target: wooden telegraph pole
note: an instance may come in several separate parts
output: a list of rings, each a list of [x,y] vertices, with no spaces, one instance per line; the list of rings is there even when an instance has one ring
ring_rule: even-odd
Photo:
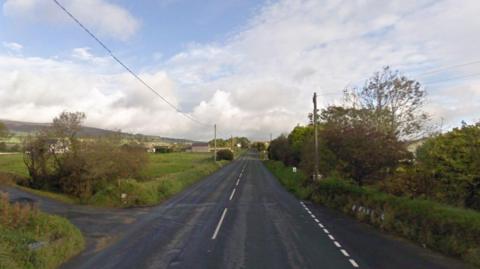
[[[217,153],[216,138],[216,124],[214,124],[214,160],[216,163],[217,159]]]
[[[313,114],[314,134],[315,151],[314,154],[314,173],[313,177],[314,181],[315,181],[319,180],[318,175],[318,171],[319,167],[318,162],[319,161],[318,154],[318,137],[317,110],[317,96],[316,91],[313,96],[313,103],[314,107]]]

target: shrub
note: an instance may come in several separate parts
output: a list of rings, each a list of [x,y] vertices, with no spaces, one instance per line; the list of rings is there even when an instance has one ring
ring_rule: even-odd
[[[234,156],[233,152],[227,149],[222,149],[217,152],[217,161],[226,160],[233,160]]]

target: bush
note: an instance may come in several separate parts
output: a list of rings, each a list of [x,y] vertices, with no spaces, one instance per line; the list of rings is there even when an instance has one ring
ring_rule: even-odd
[[[222,149],[217,152],[217,161],[226,160],[232,160],[234,159],[234,155],[233,152],[227,149]]]

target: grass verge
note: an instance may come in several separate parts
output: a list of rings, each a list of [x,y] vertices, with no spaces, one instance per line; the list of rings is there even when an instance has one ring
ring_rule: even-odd
[[[211,174],[229,162],[223,161],[215,163],[209,159],[198,160],[186,170],[164,174],[154,179],[143,182],[132,179],[119,180],[115,185],[110,185],[106,186],[89,199],[88,203],[96,206],[113,207],[151,206],[160,203],[178,193],[207,176]],[[122,199],[122,194],[126,194],[126,198]]]
[[[215,163],[212,160],[212,154],[208,153],[168,153],[164,154],[149,154],[149,163],[139,179],[121,179],[117,181],[102,185],[96,186],[97,190],[93,196],[82,200],[71,196],[46,190],[37,190],[19,186],[19,188],[32,193],[70,204],[86,204],[103,207],[119,207],[148,206],[157,204],[184,190],[191,185],[216,171],[229,162],[223,161]],[[21,154],[13,155],[0,155],[0,183],[8,184],[28,177],[28,172],[23,162],[23,158]],[[122,199],[122,194],[126,195]]]
[[[0,201],[0,268],[4,269],[31,268],[45,269],[56,268],[71,257],[79,253],[84,247],[84,240],[81,233],[78,229],[65,219],[58,216],[48,215],[39,211],[36,207],[30,205],[10,204],[6,194],[1,194]]]
[[[398,197],[370,189],[360,187],[341,180],[329,179],[324,180],[306,189],[303,178],[293,179],[291,169],[280,162],[266,161],[265,164],[286,188],[301,198],[308,198],[317,203],[339,210],[360,220],[368,223],[382,230],[404,237],[445,254],[460,258],[480,268],[480,212],[461,208],[456,208],[430,201]],[[303,177],[300,173],[296,177]]]

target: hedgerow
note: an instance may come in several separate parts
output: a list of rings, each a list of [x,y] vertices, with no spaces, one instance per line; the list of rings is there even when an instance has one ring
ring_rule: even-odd
[[[426,200],[403,197],[399,197],[381,192],[372,188],[361,187],[344,180],[332,179],[325,179],[308,187],[301,187],[305,179],[285,180],[291,174],[291,168],[284,166],[281,162],[267,161],[266,166],[278,177],[280,182],[295,194],[311,192],[307,197],[315,202],[336,209],[388,232],[407,238],[420,244],[448,255],[461,258],[466,261],[480,267],[480,212],[468,209],[452,207],[441,203]]]

